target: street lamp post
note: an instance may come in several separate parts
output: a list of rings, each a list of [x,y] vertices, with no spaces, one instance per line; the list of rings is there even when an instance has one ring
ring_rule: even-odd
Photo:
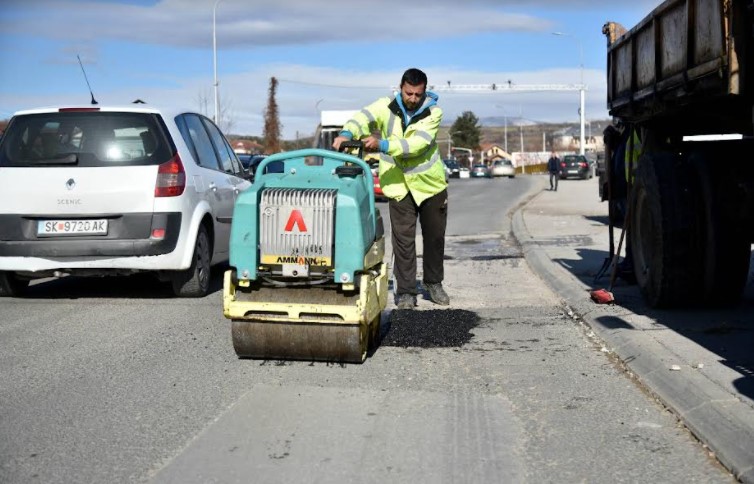
[[[455,134],[459,134],[456,132],[448,131],[448,159],[452,158],[452,146],[453,142],[452,137]]]
[[[495,106],[499,108],[503,111],[504,121],[504,149],[506,153],[510,153],[508,151],[508,146],[507,125],[507,115],[503,106],[497,105]]]
[[[219,123],[219,100],[217,70],[217,59],[216,36],[216,11],[218,4],[223,0],[216,0],[214,4],[213,11],[213,57],[214,79],[214,108],[215,112],[214,119],[215,123]]]
[[[583,45],[581,39],[571,34],[563,32],[552,32],[553,35],[560,36],[569,37],[573,39],[578,43],[579,47],[580,73],[580,106],[579,110],[580,118],[580,154],[583,155],[585,151],[585,95],[584,76]]]

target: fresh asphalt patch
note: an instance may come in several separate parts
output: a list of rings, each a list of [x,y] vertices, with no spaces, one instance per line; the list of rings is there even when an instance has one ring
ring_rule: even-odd
[[[388,331],[382,338],[381,345],[406,348],[443,348],[460,347],[469,342],[474,336],[470,331],[479,325],[481,320],[477,314],[471,311],[459,309],[446,309],[444,310],[393,310],[390,314]]]

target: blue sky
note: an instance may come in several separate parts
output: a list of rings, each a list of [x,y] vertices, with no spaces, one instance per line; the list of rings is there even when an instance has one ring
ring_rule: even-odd
[[[466,0],[405,1],[279,0],[273,3],[254,0],[105,0],[4,0],[0,9],[0,119],[9,118],[16,110],[43,106],[86,104],[91,99],[76,55],[80,57],[99,104],[126,104],[138,98],[155,105],[179,106],[214,115],[213,54],[213,8],[216,14],[217,62],[222,128],[233,133],[261,135],[270,77],[280,80],[277,96],[284,137],[312,135],[321,109],[358,109],[380,96],[391,94],[405,68],[418,67],[428,74],[430,85],[514,84],[579,84],[582,52],[587,120],[607,118],[605,84],[606,41],[600,30],[608,19],[630,28],[661,2],[654,0],[598,3],[592,0]],[[438,91],[448,124],[465,111],[471,111],[486,124],[498,124],[490,118],[519,117],[536,121],[578,121],[578,92],[478,92]]]

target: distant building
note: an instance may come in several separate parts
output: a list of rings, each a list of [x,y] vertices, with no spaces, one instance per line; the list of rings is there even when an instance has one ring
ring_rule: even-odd
[[[262,145],[254,141],[250,140],[243,140],[239,139],[231,142],[234,152],[238,154],[262,154],[264,149]]]
[[[498,144],[490,143],[482,143],[480,147],[481,149],[482,158],[486,163],[491,163],[498,159],[512,159],[512,156],[508,153],[500,146]]]
[[[570,127],[554,132],[552,136],[552,149],[555,151],[580,151],[580,127]],[[585,151],[595,151],[599,152],[604,150],[603,131],[606,127],[608,123],[602,122],[588,123],[585,129]]]

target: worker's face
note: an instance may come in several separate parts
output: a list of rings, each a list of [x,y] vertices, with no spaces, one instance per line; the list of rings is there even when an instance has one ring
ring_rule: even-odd
[[[426,90],[426,84],[414,85],[405,82],[401,87],[401,94],[403,103],[407,110],[412,111],[416,110],[422,103],[424,99]]]

